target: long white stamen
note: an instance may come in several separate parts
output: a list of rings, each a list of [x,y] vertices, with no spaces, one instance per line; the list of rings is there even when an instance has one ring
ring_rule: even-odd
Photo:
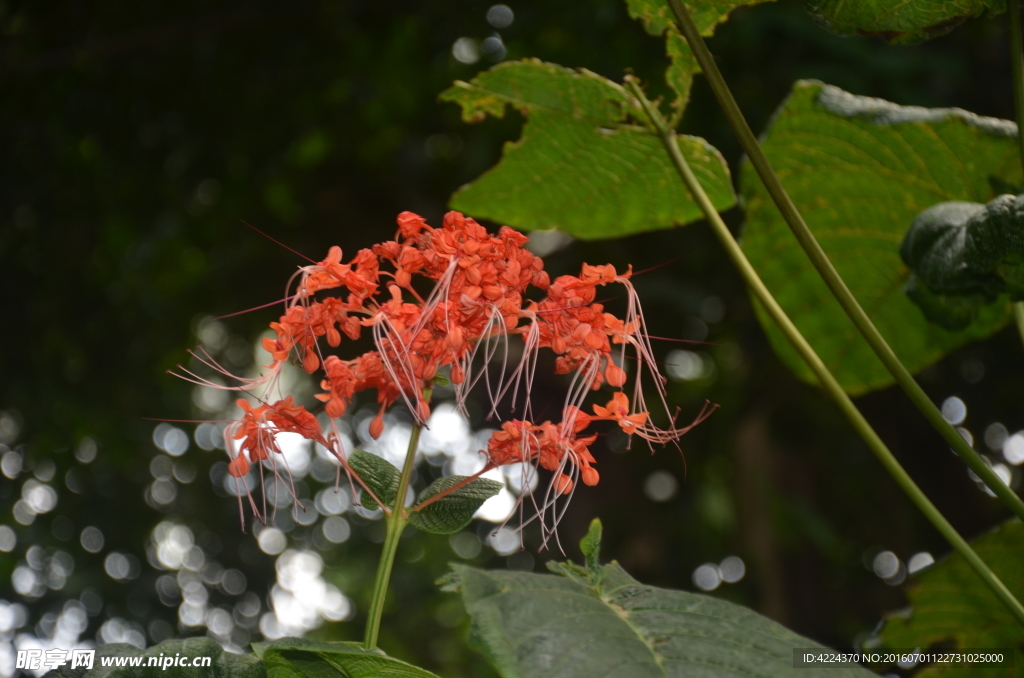
[[[373,324],[375,342],[381,355],[383,366],[398,389],[400,394],[415,420],[421,424],[425,424],[421,419],[419,409],[410,399],[407,390],[418,382],[412,367],[411,356],[407,346],[402,340],[400,335],[389,318],[383,314],[378,314],[378,322]],[[395,369],[395,362],[403,372],[404,380],[398,374]]]

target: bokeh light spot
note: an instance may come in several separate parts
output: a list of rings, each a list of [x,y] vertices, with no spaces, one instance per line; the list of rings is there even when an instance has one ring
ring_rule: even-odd
[[[944,401],[941,406],[941,412],[946,421],[954,425],[958,425],[964,422],[967,416],[967,408],[965,403],[959,397],[951,396]]]
[[[678,482],[674,475],[664,470],[659,470],[650,474],[644,482],[644,494],[652,501],[661,503],[669,501],[676,496],[678,489]]]

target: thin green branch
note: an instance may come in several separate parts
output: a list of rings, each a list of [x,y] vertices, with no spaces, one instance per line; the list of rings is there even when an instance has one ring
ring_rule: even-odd
[[[1018,142],[1020,146],[1020,159],[1024,170],[1024,39],[1022,39],[1020,0],[1007,0],[1008,15],[1010,24],[1012,72],[1016,118],[1018,129]],[[1019,333],[1024,340],[1024,302],[1015,302],[1014,307],[1014,314]]]
[[[408,521],[408,511],[404,510],[405,499],[410,482],[422,426],[416,422],[413,427],[405,460],[397,489],[394,507],[387,519],[387,529],[380,561],[375,579],[365,632],[364,647],[371,650],[376,647],[384,604],[387,593],[390,576],[401,535]]]
[[[1020,0],[1007,0],[1008,17],[1010,24],[1012,72],[1016,119],[1018,126],[1018,139],[1022,166],[1024,170],[1024,42],[1022,38]]]
[[[763,152],[731,93],[689,12],[680,0],[668,0],[677,22],[745,152],[781,213],[808,257],[856,327],[913,403],[937,431],[993,493],[1020,518],[1024,520],[1024,502],[1002,480],[986,462],[942,415],[940,411],[901,362],[874,325],[841,278],[807,226]]]
[[[820,382],[885,468],[911,500],[953,547],[963,557],[1018,620],[1024,625],[1024,607],[945,518],[913,480],[863,416],[811,346],[784,312],[750,263],[706,194],[680,150],[675,132],[642,92],[635,78],[627,76],[626,86],[639,101],[652,125],[657,131],[672,161],[693,198],[697,202],[729,256],[749,287],[815,374]]]

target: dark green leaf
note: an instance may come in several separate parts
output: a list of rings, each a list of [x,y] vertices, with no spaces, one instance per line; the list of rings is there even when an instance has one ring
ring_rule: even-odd
[[[626,0],[628,11],[632,18],[641,20],[648,33],[657,36],[666,35],[666,52],[670,59],[670,65],[665,79],[677,94],[676,107],[683,110],[688,101],[693,78],[700,70],[690,48],[674,23],[674,17],[666,0]],[[759,4],[771,0],[687,0],[686,4],[699,30],[706,36],[712,35],[717,25],[725,21],[736,7]]]
[[[534,60],[503,63],[477,76],[471,83],[457,82],[440,97],[461,104],[465,121],[473,122],[487,115],[502,117],[508,104],[528,116],[520,141],[506,146],[502,162],[452,197],[452,209],[530,230],[557,228],[582,239],[599,239],[670,227],[699,219],[702,213],[685,191],[658,138],[646,128],[627,123],[631,99],[620,86],[585,70],[575,71]],[[700,138],[683,136],[679,143],[718,210],[724,210],[736,204],[727,167],[717,150]]]
[[[589,580],[578,576],[569,577],[509,571],[486,571],[455,564],[464,604],[472,618],[474,638],[504,676],[520,678],[590,678],[594,676],[633,678],[661,677],[808,678],[867,678],[876,674],[860,668],[793,668],[793,652],[799,648],[824,648],[743,607],[708,596],[655,588],[638,583],[614,562],[590,573]]]
[[[410,524],[422,531],[437,534],[453,534],[468,525],[477,509],[488,499],[496,495],[503,487],[502,483],[489,479],[479,478],[419,510],[412,513],[409,519]],[[467,478],[463,476],[450,476],[437,480],[419,494],[416,501],[417,505],[457,484]]]
[[[914,220],[903,242],[900,255],[913,272],[906,291],[929,319],[953,331],[968,326],[980,308],[1006,292],[1014,302],[1024,298],[1024,196],[1002,195],[985,205],[967,202],[945,202],[925,210]]]
[[[801,81],[775,117],[761,145],[827,255],[898,356],[912,373],[923,369],[959,346],[991,335],[1009,320],[1009,304],[1001,302],[982,307],[972,325],[955,333],[932,324],[903,291],[910,273],[898,254],[904,234],[918,214],[939,202],[962,200],[984,203],[994,197],[991,176],[1019,184],[1021,173],[1013,122],[980,117],[960,110],[903,107],[877,99],[855,96],[818,82]],[[889,385],[894,380],[843,312],[802,251],[752,168],[746,165],[741,178],[747,213],[742,247],[772,293],[848,392],[858,394]],[[813,374],[759,306],[759,316],[777,352],[802,379],[814,381]]]
[[[380,649],[368,650],[356,643],[342,642],[332,643],[310,641],[298,638],[286,638],[277,641],[253,644],[254,651],[266,664],[269,678],[437,678],[435,674],[388,656]]]
[[[201,676],[211,676],[215,678],[265,678],[267,671],[265,666],[257,657],[226,652],[215,640],[204,637],[179,640],[168,640],[144,650],[123,643],[102,645],[96,651],[93,667],[90,671],[80,667],[72,670],[69,665],[47,673],[45,678],[144,678],[157,675],[173,678],[197,678]],[[209,667],[171,666],[163,667],[164,660],[181,656],[191,660],[198,657],[211,657],[211,663]],[[125,663],[130,663],[131,658],[142,658],[139,666],[102,666],[102,659],[110,657],[125,658]],[[151,658],[156,662],[153,666],[148,665]]]
[[[1005,11],[1005,0],[855,0],[808,0],[808,9],[817,20],[833,32],[842,35],[875,35],[894,43],[914,43],[946,34],[969,18],[980,16],[986,13],[995,14]]]
[[[348,463],[359,476],[388,507],[393,507],[401,474],[399,470],[387,461],[380,457],[356,448],[348,458]],[[377,508],[377,503],[364,490],[361,494],[361,502],[366,509],[373,510]]]
[[[927,648],[935,644],[962,649],[1019,648],[1024,645],[1024,630],[1003,604],[995,596],[960,555],[954,554],[913,576],[913,582],[906,593],[912,606],[909,610],[890,614],[881,630],[880,640],[886,648]],[[977,553],[1018,598],[1024,597],[1024,570],[1020,567],[1024,554],[1024,526],[1017,520],[1012,520],[972,542]],[[942,668],[922,671],[918,676],[940,675],[944,678],[959,678],[977,675],[1010,677],[1021,675],[1021,656],[1018,650],[1014,667],[987,667],[982,670],[967,664],[951,664]]]

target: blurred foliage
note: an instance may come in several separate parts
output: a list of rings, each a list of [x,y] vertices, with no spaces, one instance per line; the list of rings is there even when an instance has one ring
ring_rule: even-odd
[[[907,594],[913,605],[913,612],[901,611],[889,614],[877,638],[888,648],[932,647],[937,646],[949,649],[1004,648],[1011,652],[1022,645],[1021,629],[1001,607],[1000,601],[983,586],[978,585],[967,563],[956,553],[915,576]],[[1024,592],[1024,585],[1018,565],[1020,557],[1020,544],[1024,536],[1024,528],[1018,520],[1010,520],[973,542],[977,552],[1016,596]],[[920,673],[921,677],[939,675],[949,678],[979,674],[979,666],[933,666]],[[986,676],[1020,676],[1020,666],[1011,665],[981,669]]]
[[[808,9],[824,26],[841,35],[851,34],[876,35],[894,43],[909,43],[918,42],[948,33],[968,18],[1006,11],[1005,0],[970,0],[955,2],[905,2],[901,0],[864,0],[854,3],[846,3],[841,0],[808,0]]]
[[[224,455],[191,447],[173,461],[153,446],[154,418],[203,419],[190,386],[164,371],[189,359],[185,349],[219,335],[217,357],[233,370],[253,365],[253,343],[276,312],[270,308],[210,324],[208,319],[276,301],[300,257],[244,226],[242,219],[306,256],[319,259],[333,243],[351,251],[393,235],[395,214],[408,208],[438,222],[450,194],[496,162],[503,143],[518,137],[519,115],[466,127],[456,107],[436,99],[455,79],[468,81],[492,62],[461,63],[451,55],[456,39],[493,37],[485,3],[146,3],[3,4],[0,13],[2,44],[0,271],[8,329],[0,363],[0,434],[22,467],[0,479],[0,521],[16,534],[17,545],[0,559],[0,598],[27,606],[27,624],[17,631],[49,636],[65,601],[77,596],[88,613],[86,639],[112,618],[139,625],[145,642],[204,633],[203,627],[178,627],[177,599],[162,600],[145,549],[154,526],[165,520],[189,527],[206,559],[245,573],[248,591],[264,602],[275,580],[274,560],[238,529],[236,500],[217,491]],[[553,274],[576,271],[582,261],[655,269],[635,278],[654,335],[709,344],[662,343],[666,362],[688,365],[671,384],[671,403],[692,414],[707,397],[723,407],[683,440],[684,460],[674,451],[623,450],[625,440],[611,435],[600,450],[601,485],[578,493],[562,525],[562,544],[573,544],[596,514],[605,521],[605,553],[645,584],[688,590],[696,566],[740,554],[748,576],[711,594],[745,604],[819,642],[843,647],[875,625],[880,611],[903,605],[903,593],[869,571],[877,551],[946,553],[946,548],[878,467],[829,402],[791,376],[765,341],[739,281],[707,231],[694,226],[602,243],[574,243],[547,258]],[[819,78],[851,92],[909,105],[958,106],[986,116],[1010,117],[1008,36],[999,20],[973,20],[948,36],[915,47],[893,47],[871,38],[839,39],[824,31],[793,0],[737,10],[709,43],[756,130],[799,78]],[[499,31],[509,59],[535,57],[619,79],[627,65],[666,98],[664,44],[646,33],[616,0],[531,2],[512,5],[516,21]],[[450,677],[494,674],[464,642],[467,619],[456,597],[439,595],[433,583],[458,557],[448,538],[409,531],[400,548],[379,644],[390,654]],[[967,535],[980,533],[1004,515],[900,394],[887,389],[859,400],[868,417],[942,511]],[[1006,329],[983,343],[963,347],[921,376],[935,400],[956,394],[970,406],[966,425],[981,447],[990,423],[1024,429],[1017,402],[1024,373],[1018,337]],[[294,547],[319,549],[327,580],[356,601],[355,619],[321,626],[311,638],[358,639],[381,536],[380,523],[347,513],[353,536],[338,547],[315,539],[315,527],[295,526],[287,536]],[[710,141],[735,168],[741,154],[702,79],[695,79],[682,129]],[[12,515],[30,480],[56,489],[57,506],[22,525]],[[537,567],[554,553],[503,557],[486,548],[465,560],[479,567]],[[32,596],[14,591],[11,574],[52,573],[65,559],[74,559],[66,579],[47,579]],[[559,407],[564,381],[538,382],[536,410]],[[98,526],[106,539],[99,553],[84,550],[80,537],[86,526]],[[145,501],[159,475],[176,489],[171,503]],[[125,556],[128,577],[115,581],[103,568],[114,550]],[[229,606],[241,598],[222,584],[210,587],[210,606]],[[311,497],[334,481],[308,479],[299,490]],[[237,640],[259,640],[259,630],[251,625]],[[495,526],[481,523],[471,533],[487,535]]]
[[[1013,122],[982,118],[963,111],[901,107],[874,98],[856,97],[828,84],[801,80],[775,116],[763,139],[765,152],[821,246],[890,346],[911,373],[916,373],[962,345],[991,335],[1008,322],[1012,314],[1005,298],[994,304],[996,294],[984,300],[974,321],[946,329],[931,323],[903,291],[911,272],[900,258],[899,245],[918,213],[938,203],[953,200],[986,201],[999,193],[992,184],[1020,182],[1021,160]],[[801,249],[792,246],[794,237],[750,164],[745,164],[741,180],[745,201],[744,250],[763,280],[845,389],[857,395],[895,383],[893,378],[852,323]],[[757,313],[776,350],[801,378],[814,382],[815,376],[763,309]]]

